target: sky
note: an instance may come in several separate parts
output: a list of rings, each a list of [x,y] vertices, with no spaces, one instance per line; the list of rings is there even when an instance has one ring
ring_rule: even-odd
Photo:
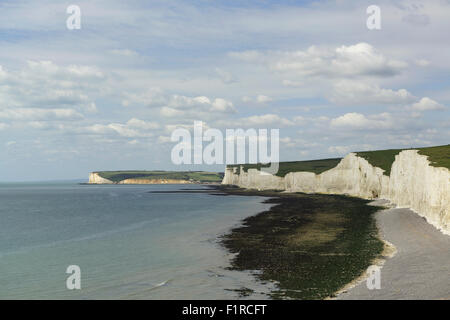
[[[87,178],[90,171],[131,169],[198,170],[223,171],[224,165],[175,165],[171,160],[171,151],[175,144],[169,139],[176,128],[192,128],[195,121],[203,121],[205,127],[221,129],[250,128],[280,129],[280,160],[301,160],[340,157],[351,151],[417,147],[448,144],[450,139],[450,43],[448,35],[450,28],[450,0],[414,1],[217,1],[213,0],[179,1],[26,1],[0,1],[0,181],[31,181]],[[69,30],[66,25],[68,6],[75,4],[81,9],[81,29]],[[368,5],[380,7],[381,30],[369,30],[366,25]]]

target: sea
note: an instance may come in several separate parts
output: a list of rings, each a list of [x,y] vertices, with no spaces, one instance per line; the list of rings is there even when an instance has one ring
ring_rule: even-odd
[[[258,271],[236,271],[229,268],[233,255],[221,246],[220,238],[234,227],[241,225],[242,219],[268,209],[271,205],[262,203],[265,198],[254,196],[222,196],[195,190],[209,188],[201,185],[85,185],[73,182],[49,182],[45,183],[0,183],[0,299],[267,299],[275,284],[257,280]],[[243,288],[248,289],[249,295],[242,295]]]

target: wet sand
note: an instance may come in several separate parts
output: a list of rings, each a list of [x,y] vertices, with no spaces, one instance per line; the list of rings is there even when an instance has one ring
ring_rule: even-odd
[[[441,299],[450,299],[450,236],[445,235],[432,226],[416,213],[408,209],[389,209],[378,212],[375,215],[381,237],[394,245],[397,251],[393,257],[387,259],[381,269],[381,289],[368,290],[365,279],[353,288],[339,295],[338,299]]]

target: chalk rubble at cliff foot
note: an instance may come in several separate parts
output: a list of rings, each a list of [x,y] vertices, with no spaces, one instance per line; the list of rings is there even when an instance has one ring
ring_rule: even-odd
[[[430,166],[426,156],[419,155],[417,150],[406,150],[401,152],[396,156],[389,177],[383,174],[384,170],[373,166],[366,160],[352,153],[343,158],[337,166],[319,174],[308,172],[290,172],[284,177],[279,177],[254,169],[249,169],[246,173],[241,166],[238,174],[235,167],[226,168],[222,184],[228,184],[250,189],[265,190],[281,190],[289,192],[321,193],[328,194],[341,194],[370,199],[380,198],[389,200],[398,206],[411,208],[433,225],[445,233],[450,234],[450,170],[443,168]]]

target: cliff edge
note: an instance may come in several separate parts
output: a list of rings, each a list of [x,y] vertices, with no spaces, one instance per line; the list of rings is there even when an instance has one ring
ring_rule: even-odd
[[[89,176],[89,184],[113,184],[114,182],[110,180],[106,179],[102,177],[96,172],[91,172]]]
[[[221,184],[228,184],[250,189],[265,190],[280,190],[291,192],[338,194],[353,196],[368,199],[386,199],[400,207],[407,207],[412,209],[434,226],[443,232],[450,235],[450,172],[448,168],[433,166],[426,155],[419,154],[419,150],[404,150],[397,153],[390,169],[389,176],[385,174],[386,170],[374,166],[367,160],[354,153],[350,153],[339,162],[337,166],[319,174],[311,172],[289,172],[283,177],[272,175],[250,167],[245,173],[244,167],[227,167]]]

